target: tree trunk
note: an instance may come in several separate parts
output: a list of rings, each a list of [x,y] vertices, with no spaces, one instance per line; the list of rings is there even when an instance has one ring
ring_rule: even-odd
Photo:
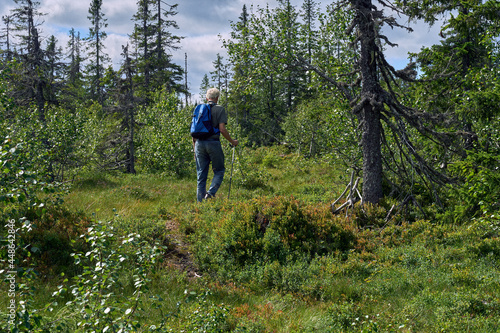
[[[363,122],[362,146],[363,152],[363,201],[370,203],[377,204],[383,195],[382,186],[382,168],[381,137],[380,108],[383,107],[380,101],[383,91],[380,85],[377,73],[377,62],[375,56],[379,50],[376,41],[376,30],[373,14],[374,7],[372,5],[371,0],[353,0],[352,4],[356,8],[360,42],[360,65],[362,80],[361,100],[363,104],[360,111]]]
[[[149,31],[148,26],[149,12],[148,3],[149,2],[145,1],[143,11],[143,22],[144,42],[143,40],[144,46],[144,53],[143,55],[145,64],[144,65],[144,87],[148,93],[150,89],[150,62],[149,47],[148,49],[149,43]]]
[[[363,198],[363,202],[377,204],[383,195],[382,186],[382,165],[381,142],[381,131],[380,114],[371,104],[366,104],[363,110],[363,119],[364,119],[362,140],[363,158]]]
[[[129,143],[128,141],[129,147],[128,146],[129,155],[129,159],[127,167],[127,172],[129,173],[136,174],[135,165],[135,156],[134,135],[134,125],[135,121],[134,116],[134,109],[135,108],[131,107],[129,116],[130,120],[129,137]]]

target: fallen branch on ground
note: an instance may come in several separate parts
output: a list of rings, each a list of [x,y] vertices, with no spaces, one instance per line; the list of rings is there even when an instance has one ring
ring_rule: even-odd
[[[331,208],[333,214],[337,214],[343,209],[347,207],[346,212],[346,218],[348,213],[349,208],[353,208],[355,203],[362,200],[362,196],[357,188],[360,180],[359,176],[354,182],[354,170],[351,175],[350,183],[347,186],[339,198],[332,203]],[[340,207],[336,208],[335,206],[344,196],[348,191],[347,200]]]

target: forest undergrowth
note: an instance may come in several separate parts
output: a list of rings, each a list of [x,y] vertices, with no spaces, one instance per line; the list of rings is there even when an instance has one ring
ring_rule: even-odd
[[[433,205],[426,205],[424,210],[398,206],[395,200],[386,199],[378,206],[361,205],[333,216],[330,205],[340,194],[349,180],[349,170],[337,170],[327,159],[306,159],[277,148],[260,148],[256,150],[245,149],[235,162],[229,199],[229,175],[215,199],[201,204],[195,203],[195,181],[194,177],[174,178],[158,174],[89,173],[76,178],[60,204],[45,208],[31,208],[19,241],[26,246],[15,254],[23,260],[17,276],[18,289],[16,322],[20,332],[360,332],[495,332],[500,324],[500,239],[500,215],[498,211],[484,212],[473,218],[452,222]],[[0,307],[3,327],[8,323],[9,282],[2,284]]]

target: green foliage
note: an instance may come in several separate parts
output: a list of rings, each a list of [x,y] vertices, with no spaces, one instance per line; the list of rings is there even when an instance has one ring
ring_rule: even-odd
[[[0,328],[5,332],[37,332],[48,333],[52,330],[43,327],[44,320],[43,309],[41,310],[36,308],[35,289],[33,286],[39,279],[35,270],[31,268],[21,269],[14,275],[17,283],[16,293],[19,295],[20,302],[16,305],[15,318],[9,317],[9,321],[2,322]],[[4,271],[0,271],[3,275]]]
[[[365,204],[362,206],[357,206],[352,210],[351,216],[354,221],[358,227],[362,228],[379,227],[383,227],[388,224],[388,213],[389,209],[384,206],[384,201],[379,205]],[[390,217],[394,220],[394,215]]]
[[[45,121],[39,120],[40,111],[31,107],[16,108],[11,97],[19,104],[25,65],[21,58],[0,71],[0,137],[8,139],[0,147],[0,218],[12,219],[19,228],[16,258],[18,290],[17,330],[34,332],[139,331],[176,332],[290,332],[497,331],[500,312],[498,263],[500,254],[498,205],[500,137],[498,111],[498,33],[497,2],[487,1],[482,6],[460,3],[466,10],[452,17],[442,29],[445,40],[441,45],[423,50],[416,58],[423,76],[432,77],[451,67],[457,74],[416,87],[405,85],[390,92],[404,103],[435,114],[458,112],[464,129],[475,133],[471,147],[478,150],[459,162],[413,129],[406,132],[415,149],[434,166],[444,165],[459,182],[452,188],[439,189],[447,195],[444,215],[432,215],[432,221],[414,220],[420,213],[411,212],[411,224],[397,207],[388,220],[388,210],[396,201],[354,209],[348,218],[331,216],[326,203],[335,198],[347,181],[337,174],[340,160],[350,167],[361,165],[355,116],[345,113],[350,107],[339,103],[337,92],[320,77],[319,72],[342,83],[355,96],[357,48],[352,48],[355,36],[345,36],[354,13],[330,5],[324,14],[307,13],[300,24],[298,12],[283,0],[277,10],[259,9],[241,16],[228,47],[234,73],[227,98],[231,119],[236,119],[239,141],[266,145],[284,141],[301,154],[315,157],[309,161],[280,146],[245,151],[246,160],[236,161],[231,201],[218,198],[201,206],[194,206],[194,181],[156,176],[160,172],[181,177],[194,169],[190,138],[187,134],[191,110],[179,110],[177,98],[164,92],[155,92],[137,117],[138,164],[146,173],[133,178],[118,174],[95,174],[93,166],[108,167],[108,161],[123,160],[123,122],[113,115],[105,115],[98,103],[86,108],[79,105],[86,89],[93,86],[93,95],[99,99],[101,86],[74,81],[71,111],[52,106],[43,111]],[[422,204],[422,212],[437,210],[425,183],[414,179],[417,173],[408,172],[401,183],[389,173],[421,160],[405,159],[406,150],[396,157],[386,150],[387,180],[407,186]],[[145,79],[147,67],[160,76],[150,84],[174,86],[180,72],[163,53],[157,62],[139,54],[137,83]],[[66,199],[68,210],[40,200],[55,189],[51,179],[69,180],[76,176],[80,179]],[[70,209],[105,215],[120,211],[112,225],[97,223],[80,239],[90,220]],[[160,248],[155,242],[177,247],[161,255],[171,261],[161,268],[176,278],[168,279],[157,273]],[[435,6],[436,2],[409,1],[403,4],[433,6],[424,16],[432,20],[448,6]],[[102,79],[106,92],[117,85],[119,79],[111,66]],[[178,266],[196,266],[189,262],[191,252],[203,270],[177,273]],[[400,141],[385,126],[384,139],[389,149],[397,146]],[[317,67],[318,72],[301,70],[296,56]],[[53,275],[61,270],[66,272],[54,294]],[[4,264],[8,253],[4,236],[0,256]],[[76,251],[77,265],[69,263],[71,251]],[[436,130],[449,134],[448,122]],[[262,193],[281,195],[274,198],[261,198]],[[308,19],[321,23],[318,29]],[[392,124],[404,126],[397,118]],[[61,297],[54,303],[51,294]],[[93,176],[79,173],[82,168]],[[181,264],[172,260],[178,254]],[[184,289],[201,291],[181,293]]]
[[[270,176],[265,170],[258,168],[253,169],[251,168],[245,170],[247,171],[241,171],[246,168],[240,167],[241,175],[235,180],[235,185],[239,186],[248,190],[265,189],[269,188],[268,183]]]
[[[377,316],[363,315],[360,308],[354,302],[341,302],[343,303],[331,305],[328,309],[328,319],[329,329],[325,330],[327,332],[361,332],[365,333],[372,332],[379,332],[379,326],[377,322]],[[404,327],[400,325],[400,329]]]
[[[55,298],[70,293],[70,300],[64,305],[76,315],[67,324],[77,332],[86,332],[90,330],[132,332],[137,331],[141,325],[137,319],[143,316],[142,312],[147,311],[143,303],[143,295],[148,291],[152,272],[154,272],[163,249],[155,245],[151,246],[146,242],[142,241],[140,235],[132,234],[122,237],[117,236],[110,224],[96,222],[82,238],[89,244],[90,250],[73,254],[76,265],[82,267],[82,273],[72,278],[73,284],[69,286],[65,285],[70,281],[65,279],[54,294]],[[123,275],[124,269],[128,266],[128,275]]]
[[[275,264],[279,266],[305,258],[312,258],[317,255],[347,250],[353,247],[355,238],[351,230],[332,218],[328,210],[305,206],[297,200],[289,197],[277,197],[270,199],[266,198],[256,199],[246,203],[241,203],[220,215],[220,220],[211,222],[217,224],[216,230],[210,223],[199,227],[196,242],[196,254],[199,264],[204,268],[222,276],[235,277],[234,267],[243,267],[261,263]],[[274,270],[271,265],[270,272]]]
[[[253,150],[237,147],[235,153],[235,161],[233,165],[233,183],[235,186],[254,191],[259,190],[273,190],[269,183],[271,176],[267,169],[275,167],[280,160],[278,151],[269,149],[257,149]],[[232,152],[225,152],[226,157],[232,157]],[[230,171],[229,169],[226,163],[226,170]]]
[[[153,102],[151,106],[140,110],[137,116],[137,122],[141,124],[142,128],[138,135],[138,149],[137,153],[140,163],[144,169],[153,172],[163,172],[169,174],[174,174],[180,176],[184,176],[194,168],[194,158],[191,138],[189,134],[189,127],[191,119],[192,110],[184,109],[179,108],[176,96],[165,91],[159,91],[153,97]]]
[[[58,180],[64,181],[73,177],[82,167],[91,165],[91,161],[95,160],[95,152],[92,148],[96,146],[90,142],[101,139],[100,125],[96,118],[96,105],[89,107],[79,106],[72,112],[58,108],[47,109],[45,126],[42,126],[44,133],[40,135],[46,138],[48,145],[47,149],[50,157],[50,171],[54,178]]]
[[[311,157],[317,155],[321,155],[330,154],[340,161],[349,166],[360,164],[359,150],[355,148],[359,139],[359,134],[354,126],[355,122],[351,115],[348,111],[348,107],[339,103],[338,99],[334,98],[323,98],[304,102],[299,105],[296,112],[288,116],[283,126],[286,136],[287,143],[291,145],[300,154]]]
[[[468,251],[476,255],[480,259],[482,258],[496,260],[500,259],[500,215],[498,213],[472,220],[474,222],[468,227],[479,239],[468,246]]]
[[[396,202],[391,199],[378,206],[353,209],[349,217],[330,215],[328,200],[338,194],[324,189],[343,190],[346,180],[320,162],[289,155],[283,146],[244,152],[247,165],[265,170],[271,176],[267,181],[281,193],[296,192],[300,200],[287,196],[261,198],[253,191],[238,187],[231,201],[221,198],[199,205],[189,201],[184,193],[194,189],[194,182],[176,178],[163,178],[148,174],[131,175],[83,173],[61,208],[47,207],[45,213],[38,216],[35,210],[28,211],[27,219],[15,221],[19,227],[29,219],[32,229],[25,240],[37,246],[20,244],[18,282],[19,289],[18,328],[30,327],[33,332],[85,332],[77,323],[102,331],[107,326],[115,330],[143,331],[170,332],[190,331],[235,332],[395,332],[399,331],[432,332],[445,328],[449,331],[495,332],[500,314],[498,261],[500,253],[498,212],[490,212],[473,219],[454,224],[421,220],[409,223],[394,209],[387,222],[388,209]],[[71,243],[81,261],[65,269],[65,275],[59,279],[53,276],[58,270],[33,270],[55,246],[65,246],[71,237],[77,242]],[[80,209],[96,210],[96,214],[113,222],[89,224],[90,233],[77,238],[88,219],[71,211]],[[169,248],[158,257],[151,253],[157,241]],[[493,159],[482,156],[481,166],[495,165]],[[142,283],[141,297],[136,301],[136,282]],[[199,260],[200,267],[190,261],[190,253]],[[159,262],[148,267],[150,258],[156,258]],[[5,310],[0,310],[0,318],[5,319]],[[61,251],[61,263],[68,253]],[[137,271],[142,267],[150,273]],[[6,299],[0,298],[0,306]]]
[[[498,105],[500,105],[500,70],[486,66],[482,68],[471,68],[464,78],[468,87],[463,93],[461,97],[461,101],[457,103],[457,111],[462,115],[468,119],[472,119],[482,121],[486,121],[494,119],[498,114]]]
[[[460,179],[460,183],[456,186],[450,189],[449,194],[451,202],[449,211],[445,214],[444,219],[451,219],[456,223],[475,217],[494,212],[500,209],[498,198],[500,197],[500,175],[498,163],[499,159],[498,155],[485,152],[470,152],[465,160],[455,162],[451,167],[454,175]]]
[[[66,300],[64,307],[72,316],[54,311],[60,306],[55,299],[43,309],[37,309],[34,302],[35,286],[38,280],[33,269],[20,269],[18,274],[21,281],[19,288],[20,300],[12,331],[28,329],[32,332],[87,332],[91,330],[120,332],[135,332],[143,325],[139,323],[139,318],[143,318],[150,307],[157,308],[158,296],[148,303],[148,308],[144,308],[144,294],[148,292],[151,281],[151,275],[155,272],[164,249],[162,246],[151,245],[141,239],[139,234],[131,234],[121,237],[116,234],[112,226],[106,223],[96,222],[80,238],[87,242],[88,248],[82,252],[73,253],[75,264],[82,272],[71,279],[74,284],[68,285],[70,280],[66,278],[51,296],[56,299]],[[55,321],[48,313],[55,312]],[[27,259],[24,267],[32,266]],[[33,246],[30,251],[36,252]]]
[[[251,144],[265,145],[280,142],[283,134],[279,124],[293,109],[300,97],[305,95],[305,73],[296,67],[287,65],[293,62],[292,52],[300,46],[298,15],[297,10],[288,3],[280,2],[275,10],[268,8],[256,8],[256,12],[249,15],[247,11],[241,16],[242,21],[233,25],[234,31],[232,35],[232,39],[224,42],[229,54],[230,63],[233,64],[235,74],[231,83],[231,92],[228,109],[235,110],[234,117]]]
[[[34,109],[30,108],[23,108],[15,109],[15,116],[5,121],[1,126],[6,130],[7,134],[12,141],[21,143],[30,165],[33,170],[37,170],[40,175],[46,175],[46,181],[66,181],[73,178],[82,168],[95,166],[97,161],[97,151],[108,132],[102,127],[103,119],[99,118],[100,107],[96,105],[88,107],[79,104],[72,112],[58,107],[48,108],[45,113],[45,121],[40,121]]]
[[[31,204],[36,204],[37,201],[35,196],[36,192],[46,188],[44,183],[40,180],[38,175],[34,172],[33,161],[30,157],[30,152],[26,150],[24,143],[14,143],[11,138],[7,137],[0,147],[0,202],[23,203],[27,201]]]
[[[181,311],[180,315],[184,317],[180,329],[185,332],[202,333],[213,333],[226,332],[230,331],[229,321],[228,323],[229,308],[223,304],[215,304],[209,297],[211,292],[205,292],[198,295],[192,291],[189,296],[195,300],[188,298],[185,301],[185,306]]]
[[[19,233],[19,239],[32,253],[27,261],[32,267],[36,268],[37,272],[47,277],[52,277],[62,272],[72,276],[76,271],[71,254],[76,251],[85,251],[87,248],[85,242],[77,238],[90,226],[90,219],[82,214],[77,213],[73,213],[61,206],[55,206],[49,205],[46,209],[30,210],[26,212],[23,223],[24,225],[22,232]]]

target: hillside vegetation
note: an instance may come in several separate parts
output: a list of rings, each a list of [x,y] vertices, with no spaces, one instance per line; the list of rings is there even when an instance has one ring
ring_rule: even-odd
[[[228,117],[227,129],[239,143],[235,151],[223,140],[227,171],[223,186],[214,199],[197,205],[193,144],[189,129],[195,106],[187,65],[200,54],[185,56],[185,67],[172,63],[172,52],[178,49],[183,38],[175,33],[178,6],[159,0],[138,0],[129,31],[119,31],[129,37],[119,64],[111,64],[104,45],[108,23],[102,0],[89,1],[89,34],[81,37],[79,29],[68,30],[69,43],[63,49],[55,36],[43,34],[44,17],[39,1],[17,0],[0,28],[0,271],[0,332],[392,332],[497,332],[500,325],[500,42],[500,2],[496,0],[394,0],[340,0],[325,4],[304,0],[300,7],[287,0],[276,1],[276,6],[242,6],[241,15],[220,42],[226,52],[218,55],[199,88],[202,95],[214,86]],[[402,52],[386,33],[398,36],[404,30],[404,43],[420,40],[411,27],[415,21],[439,26],[439,42],[407,55],[405,68],[394,68],[388,55]]]
[[[495,332],[500,322],[500,213],[491,211],[474,218],[449,221],[435,212],[413,210],[388,200],[375,207],[364,205],[333,216],[329,204],[340,195],[349,180],[346,170],[339,170],[325,159],[305,159],[284,150],[263,148],[255,150],[243,149],[234,164],[231,193],[228,200],[229,176],[214,201],[195,204],[195,180],[190,177],[180,179],[158,174],[88,174],[77,177],[69,194],[62,195],[63,203],[46,209],[33,208],[29,217],[33,232],[20,234],[30,256],[24,257],[24,272],[19,274],[19,300],[25,302],[19,313],[20,328],[35,332],[88,332],[92,331],[177,332]],[[2,284],[2,309],[8,305],[7,284]],[[2,322],[7,314],[2,310]]]

